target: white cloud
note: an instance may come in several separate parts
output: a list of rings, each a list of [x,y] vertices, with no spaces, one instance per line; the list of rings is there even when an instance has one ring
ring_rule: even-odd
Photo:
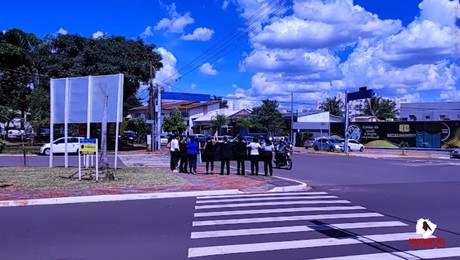
[[[173,33],[183,33],[184,31],[185,26],[189,25],[194,23],[194,20],[188,12],[182,15],[177,12],[175,3],[173,3],[168,7],[169,17],[170,18],[163,18],[155,25],[154,29],[157,30],[161,30],[165,28],[166,32]]]
[[[155,83],[162,85],[166,84],[170,84],[180,77],[176,68],[177,60],[173,54],[161,46],[157,51],[161,56],[162,57],[162,61],[163,67],[157,72],[155,77],[154,82]]]
[[[224,10],[226,10],[227,9],[229,5],[229,1],[225,0],[224,0],[222,4],[222,7],[220,7]]]
[[[419,5],[420,10],[421,8],[420,20],[429,20],[438,23],[442,26],[448,26],[452,27],[454,22],[455,14],[455,7],[459,5],[457,0],[454,1],[450,0],[423,0]],[[458,12],[457,15],[458,17]]]
[[[240,72],[252,72],[251,86],[243,93],[254,98],[271,96],[282,99],[286,93],[294,92],[296,97],[304,99],[309,102],[347,90],[355,90],[360,86],[367,86],[377,90],[378,95],[394,96],[412,101],[459,100],[460,96],[455,83],[459,74],[451,65],[454,54],[454,7],[458,5],[458,0],[423,0],[420,4],[420,16],[415,18],[408,26],[403,27],[400,20],[385,20],[357,5],[353,5],[353,0],[293,0],[292,12],[285,13],[283,17],[272,16],[262,24],[260,28],[249,34],[250,43],[253,50],[246,54],[240,63]],[[242,17],[249,18],[267,1],[241,0],[234,0],[228,3],[235,4]]]
[[[320,74],[325,76],[335,72],[339,61],[338,58],[332,55],[326,50],[319,50],[316,52],[307,52],[301,49],[290,50],[276,49],[270,50],[257,50],[252,52],[241,64],[246,71],[282,73],[285,75],[303,75],[304,79],[312,78],[313,79]]]
[[[204,73],[202,74],[211,75],[216,75],[217,73],[217,71],[213,68],[212,64],[208,63],[204,63],[200,68],[200,72]]]
[[[211,39],[214,33],[214,31],[210,29],[202,27],[198,27],[200,28],[196,28],[192,34],[182,35],[181,38],[182,40],[186,40],[190,41],[194,40],[195,41],[207,41]]]
[[[105,33],[101,31],[98,31],[94,33],[93,32],[92,37],[93,39],[97,39],[102,38],[106,36],[106,33]]]
[[[140,37],[145,38],[152,36],[153,34],[151,30],[151,26],[147,26],[144,31],[140,34]]]
[[[415,94],[406,94],[401,97],[400,100],[404,100],[404,102],[408,102],[410,103],[417,102],[421,102],[424,100],[420,97],[422,96],[418,93],[413,93]]]
[[[451,90],[449,91],[441,91],[440,98],[443,101],[460,101],[460,91],[458,90]]]
[[[415,22],[409,25],[409,27],[397,34],[391,36],[384,40],[376,55],[383,60],[388,62],[395,66],[401,67],[405,67],[416,64],[430,64],[448,58],[452,55],[453,40],[452,37],[453,33],[451,27],[439,27],[439,24],[426,20],[421,22]]]
[[[68,31],[62,28],[60,28],[57,33],[58,34],[67,35],[68,33]]]
[[[352,1],[341,0],[333,1],[327,1],[314,0],[310,1],[294,1],[294,14],[278,20],[264,27],[262,31],[254,36],[251,40],[256,47],[263,46],[270,48],[305,48],[312,49],[336,47],[346,44],[351,44],[362,38],[369,38],[388,35],[398,32],[401,28],[401,22],[398,20],[382,20],[358,6],[353,6]]]

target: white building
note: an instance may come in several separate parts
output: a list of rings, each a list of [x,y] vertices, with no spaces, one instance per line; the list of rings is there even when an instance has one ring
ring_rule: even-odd
[[[435,121],[456,120],[460,120],[460,102],[418,102],[416,103],[405,103],[401,104],[400,117],[401,121]]]

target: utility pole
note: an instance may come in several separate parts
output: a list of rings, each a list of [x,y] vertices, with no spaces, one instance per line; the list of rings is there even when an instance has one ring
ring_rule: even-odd
[[[291,144],[294,144],[293,131],[294,114],[293,113],[293,92],[291,92],[291,123],[290,138]]]
[[[153,80],[153,66],[151,62],[150,63],[150,71],[149,90],[149,106],[150,116],[150,120],[153,120],[153,123],[149,126],[151,126],[151,151],[156,151],[155,146],[156,148],[155,141],[155,114],[155,95],[156,89],[154,89]]]

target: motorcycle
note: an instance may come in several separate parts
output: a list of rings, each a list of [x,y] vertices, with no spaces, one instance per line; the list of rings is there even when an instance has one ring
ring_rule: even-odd
[[[291,156],[293,151],[292,146],[291,144],[286,147],[286,148],[284,152],[280,153],[275,157],[275,161],[274,161],[276,169],[277,168],[285,168],[289,170],[293,169],[292,168],[292,161]]]

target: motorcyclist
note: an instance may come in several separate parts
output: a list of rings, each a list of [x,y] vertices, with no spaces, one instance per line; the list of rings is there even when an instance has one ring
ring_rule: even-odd
[[[276,151],[275,160],[276,163],[285,162],[285,156],[287,151],[287,147],[286,142],[284,138],[285,137],[282,137],[279,142],[280,143],[276,146],[275,153]]]

